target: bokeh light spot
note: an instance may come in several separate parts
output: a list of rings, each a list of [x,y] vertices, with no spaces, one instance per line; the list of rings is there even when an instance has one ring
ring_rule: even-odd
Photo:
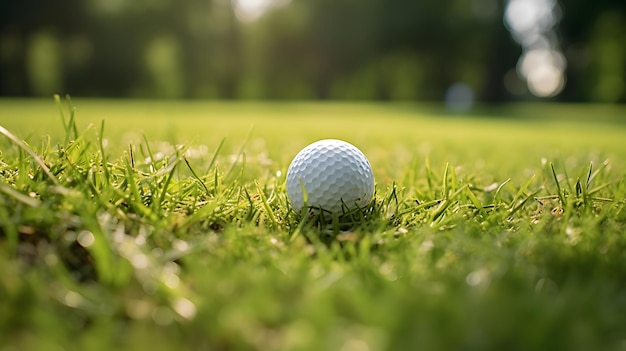
[[[177,299],[173,302],[172,307],[181,317],[189,320],[194,318],[197,312],[197,309],[194,303],[188,299],[182,297]]]
[[[504,22],[511,32],[511,36],[522,46],[523,53],[518,62],[517,67],[518,76],[524,81],[532,94],[539,97],[550,97],[558,95],[565,86],[565,71],[567,64],[566,59],[559,47],[559,40],[554,28],[558,23],[560,18],[560,8],[555,0],[509,0],[504,15]],[[509,76],[505,76],[505,85],[508,91],[514,94],[520,94],[521,90],[515,80]]]
[[[535,95],[541,97],[547,97],[554,96],[561,92],[564,86],[565,80],[562,72],[555,67],[550,65],[542,65],[531,71],[527,77],[528,89]]]
[[[170,308],[164,307],[159,307],[154,310],[153,313],[152,317],[154,321],[157,325],[164,326],[170,325],[174,320],[174,317],[172,312]]]
[[[68,291],[65,295],[63,300],[66,305],[70,307],[76,308],[80,306],[83,302],[83,297],[79,294],[73,291]]]
[[[468,111],[473,107],[474,101],[474,92],[472,88],[468,85],[462,82],[458,82],[453,84],[446,90],[445,97],[445,104],[447,108],[455,112],[464,112]]]
[[[559,51],[547,49],[537,49],[528,51],[522,55],[518,64],[519,75],[525,78],[529,89],[534,95],[541,97],[547,97],[554,96],[561,92],[564,87],[565,83],[564,71],[566,67],[566,61],[563,55]]]
[[[95,239],[94,234],[88,231],[82,231],[78,236],[76,240],[77,240],[78,244],[86,248],[90,246],[95,242]]]

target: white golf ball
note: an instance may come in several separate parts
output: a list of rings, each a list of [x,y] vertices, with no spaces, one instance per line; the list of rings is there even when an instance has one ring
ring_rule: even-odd
[[[305,205],[305,193],[307,198],[306,205],[311,208],[318,208],[336,214],[340,214],[347,210],[364,207],[369,204],[374,192],[374,178],[371,166],[365,155],[354,146],[344,141],[330,139],[328,140],[321,140],[309,145],[300,151],[295,157],[288,168],[286,184],[288,197],[294,210],[299,212]]]

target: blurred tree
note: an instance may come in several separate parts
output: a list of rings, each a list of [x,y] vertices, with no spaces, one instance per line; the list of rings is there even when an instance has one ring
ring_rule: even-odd
[[[39,32],[32,36],[27,44],[26,59],[27,59],[26,68],[29,80],[29,86],[33,93],[37,95],[51,95],[55,93],[58,88],[62,87],[62,77],[61,52],[59,42],[54,34],[47,32]]]
[[[481,100],[494,102],[530,97],[515,79],[515,68],[522,49],[512,38],[503,23],[504,2],[496,0],[443,0],[439,1],[369,0],[65,0],[54,2],[39,0],[0,3],[0,95],[48,95],[53,91],[92,96],[131,96],[185,98],[322,99],[441,100],[449,88],[461,84]],[[558,99],[581,101],[626,101],[626,50],[621,37],[626,29],[625,1],[616,0],[572,0],[562,4],[563,13],[556,32],[568,63],[566,85]]]
[[[0,94],[5,95],[28,95],[32,93],[29,82],[28,65],[27,59],[28,53],[28,43],[35,34],[45,28],[51,29],[45,13],[50,7],[33,0],[26,0],[18,2],[3,2],[0,6],[0,55],[1,65]]]
[[[626,102],[626,91],[623,87],[626,83],[626,43],[623,38],[626,31],[626,2],[621,0],[570,0],[560,2],[563,10],[561,21],[558,30],[568,65],[567,72],[567,85],[559,98],[568,101],[613,101]]]

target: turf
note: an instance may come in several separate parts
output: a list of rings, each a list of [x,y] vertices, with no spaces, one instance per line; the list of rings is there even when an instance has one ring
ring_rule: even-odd
[[[520,349],[622,350],[626,344],[626,246],[624,108],[619,106],[521,104],[482,108],[471,114],[454,115],[429,104],[198,102],[116,100],[0,100],[0,299],[0,350],[182,350],[450,350]],[[305,145],[320,138],[342,138],[358,146],[370,158],[376,179],[376,195],[368,208],[327,221],[290,210],[284,189],[285,173],[291,159]]]

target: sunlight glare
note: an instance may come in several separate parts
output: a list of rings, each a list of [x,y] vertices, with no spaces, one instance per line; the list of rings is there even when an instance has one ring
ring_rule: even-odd
[[[252,22],[257,20],[273,7],[284,6],[290,3],[290,0],[232,0],[232,4],[235,12],[236,17],[243,22]]]

